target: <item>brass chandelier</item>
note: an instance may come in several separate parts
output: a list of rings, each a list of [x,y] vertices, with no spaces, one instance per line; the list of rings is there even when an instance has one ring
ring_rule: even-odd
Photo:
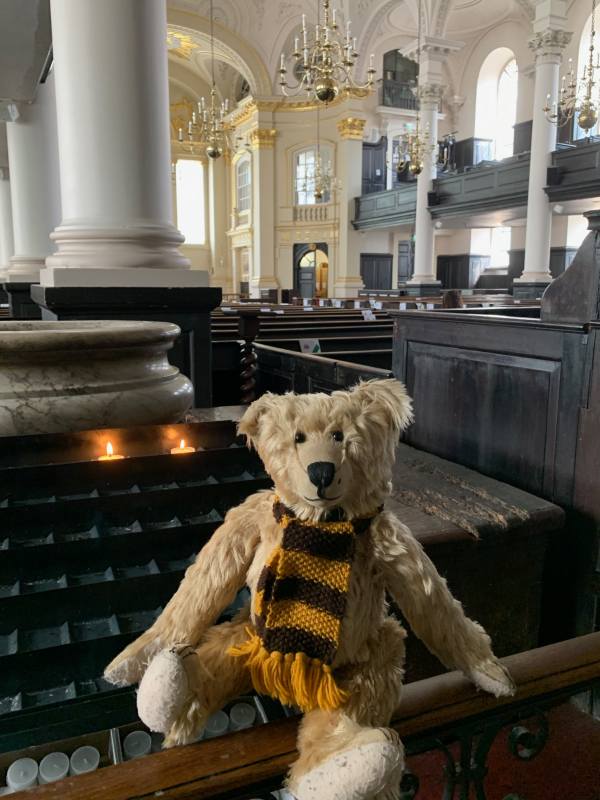
[[[212,159],[217,159],[229,148],[228,131],[225,118],[229,111],[228,99],[218,104],[215,77],[214,35],[213,0],[210,0],[210,38],[211,60],[211,86],[210,97],[207,103],[203,96],[198,103],[198,114],[194,111],[188,125],[187,135],[191,149],[197,144],[205,149],[206,155]],[[183,130],[179,128],[179,141],[183,143]]]
[[[600,67],[600,61],[595,52],[595,14],[596,0],[592,0],[591,32],[588,61],[583,69],[580,82],[578,82],[576,73],[573,66],[573,59],[569,58],[569,68],[567,74],[562,77],[558,100],[551,103],[551,96],[547,94],[547,100],[543,110],[548,120],[560,127],[576,116],[577,125],[589,136],[591,130],[597,125],[600,105],[598,95],[594,91],[596,83],[595,78],[597,71]]]
[[[321,202],[326,194],[330,194],[334,191],[340,188],[340,182],[334,175],[330,161],[324,163],[322,158],[320,132],[320,110],[317,106],[317,145],[314,176],[314,197],[317,202]]]
[[[318,20],[312,37],[309,37],[306,21],[306,15],[302,14],[302,47],[299,38],[295,38],[293,55],[295,71],[299,71],[299,79],[297,85],[289,86],[287,79],[286,56],[282,52],[280,67],[280,85],[285,96],[297,95],[304,91],[309,95],[326,104],[332,102],[341,91],[368,90],[372,89],[375,72],[374,58],[371,54],[366,83],[360,84],[355,77],[355,67],[359,54],[356,49],[356,38],[352,37],[350,20],[347,23],[344,37],[339,31],[336,9],[331,9],[329,0],[323,0],[322,19]]]
[[[399,142],[399,158],[396,171],[403,172],[407,165],[409,170],[414,176],[418,176],[424,169],[425,160],[432,154],[435,145],[431,140],[431,132],[428,124],[422,131],[419,106],[418,106],[414,130],[410,130],[407,126]],[[417,54],[418,71],[415,92],[418,99],[420,95],[421,67],[421,55],[422,45],[421,38],[422,4],[419,0],[418,9]]]

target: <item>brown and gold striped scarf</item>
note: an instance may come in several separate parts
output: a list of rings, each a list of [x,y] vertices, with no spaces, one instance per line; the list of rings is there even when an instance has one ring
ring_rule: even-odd
[[[337,685],[331,668],[339,645],[341,625],[346,611],[347,595],[356,547],[356,538],[368,530],[375,515],[362,518],[314,523],[301,521],[276,498],[273,509],[275,517],[283,530],[281,545],[274,549],[260,576],[254,602],[255,631],[249,631],[250,637],[244,644],[230,650],[231,654],[245,658],[256,690],[306,711],[316,708],[332,710],[341,706],[348,695]]]

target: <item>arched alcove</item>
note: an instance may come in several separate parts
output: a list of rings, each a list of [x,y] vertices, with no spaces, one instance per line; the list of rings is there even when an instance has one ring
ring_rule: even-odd
[[[506,47],[499,47],[489,53],[483,62],[480,69],[477,84],[475,120],[475,138],[488,139],[492,142],[491,151],[494,158],[499,160],[513,154],[513,127],[516,121],[518,86],[518,72],[517,63],[513,51]]]

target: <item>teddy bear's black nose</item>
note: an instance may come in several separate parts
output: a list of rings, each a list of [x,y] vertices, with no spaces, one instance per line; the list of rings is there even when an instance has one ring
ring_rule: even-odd
[[[335,469],[335,465],[330,462],[314,462],[308,466],[307,470],[310,481],[319,488],[324,488],[330,485],[334,479]]]

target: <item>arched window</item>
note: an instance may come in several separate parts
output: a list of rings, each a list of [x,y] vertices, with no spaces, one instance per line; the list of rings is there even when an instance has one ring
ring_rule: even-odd
[[[315,183],[317,160],[317,148],[315,146],[298,151],[295,156],[294,169],[294,192],[296,205],[310,205],[320,203],[328,203],[330,199],[330,191],[324,191],[321,198],[315,198]],[[320,147],[322,168],[325,172],[331,163],[331,154],[328,148]]]
[[[201,162],[187,159],[179,159],[176,163],[176,192],[177,224],[180,231],[185,236],[185,243],[189,245],[204,245],[206,241],[205,221],[204,168]]]
[[[576,73],[578,81],[582,80],[583,76],[589,62],[589,51],[591,40],[592,17],[591,14],[583,28],[579,46]],[[588,136],[598,135],[600,125],[598,122],[588,133],[577,124],[577,114],[575,114],[573,125],[573,140],[584,138]],[[599,41],[597,36],[594,45],[596,49],[599,45]],[[565,73],[570,67],[565,65],[566,69],[563,67]],[[597,59],[597,52],[594,58]]]
[[[249,211],[251,204],[251,179],[250,162],[248,157],[238,162],[236,169],[236,203],[238,212],[244,212]]]
[[[481,67],[477,84],[476,105],[475,137],[491,140],[491,156],[499,161],[513,154],[513,129],[516,119],[518,80],[518,67],[512,51],[507,48],[497,48],[488,55]]]

